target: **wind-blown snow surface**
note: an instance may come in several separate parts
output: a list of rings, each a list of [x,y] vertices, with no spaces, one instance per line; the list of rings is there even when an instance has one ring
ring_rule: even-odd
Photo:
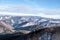
[[[60,26],[60,19],[55,19],[45,18],[37,16],[16,16],[4,15],[0,15],[0,20],[1,20],[7,24],[9,24],[16,29],[18,28],[22,30],[22,29],[29,30],[33,30],[35,28],[37,27],[29,27],[34,25],[43,26]]]

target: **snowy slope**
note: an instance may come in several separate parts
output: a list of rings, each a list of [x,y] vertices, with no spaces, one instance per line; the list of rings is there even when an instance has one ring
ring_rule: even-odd
[[[45,26],[43,27],[48,26],[60,26],[60,19],[55,19],[45,18],[37,16],[16,16],[4,15],[0,15],[0,20],[6,23],[7,24],[12,25],[10,26],[14,27],[15,30],[31,30],[29,31],[34,30],[35,30],[35,29],[40,27],[41,26]]]

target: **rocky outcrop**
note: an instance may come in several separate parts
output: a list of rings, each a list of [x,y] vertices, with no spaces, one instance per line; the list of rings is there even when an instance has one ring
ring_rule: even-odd
[[[14,28],[8,24],[4,23],[6,22],[0,21],[0,33],[8,33],[12,32],[11,33],[15,31],[13,30]]]

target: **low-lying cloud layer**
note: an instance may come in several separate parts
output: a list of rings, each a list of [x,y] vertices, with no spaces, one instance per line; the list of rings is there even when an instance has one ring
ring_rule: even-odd
[[[19,5],[21,6],[15,5],[17,6],[0,6],[0,14],[9,15],[17,15],[24,16],[22,15],[27,16],[39,16],[51,18],[59,18],[60,14],[60,9],[49,9],[45,8],[33,7],[25,5]]]

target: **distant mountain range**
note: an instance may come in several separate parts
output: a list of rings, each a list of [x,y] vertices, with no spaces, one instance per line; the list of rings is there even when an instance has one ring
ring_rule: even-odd
[[[20,26],[18,25],[23,26],[23,25],[28,23],[33,24],[37,24],[43,26],[56,26],[60,25],[60,19],[57,19],[45,18],[37,16],[11,16],[5,15],[1,15],[0,17],[0,21],[1,20],[6,23],[10,24],[12,26],[16,27],[17,25]]]
[[[0,20],[6,23],[6,24],[8,24],[15,28],[15,30],[18,30],[19,29],[23,30],[24,29],[24,30],[32,30],[36,28],[35,26],[39,25],[38,26],[60,26],[60,19],[51,19],[51,18],[44,18],[44,17],[39,17],[39,16],[10,16],[10,15],[0,15]],[[35,25],[34,27],[32,27],[33,25]],[[30,26],[31,26],[31,27]]]

